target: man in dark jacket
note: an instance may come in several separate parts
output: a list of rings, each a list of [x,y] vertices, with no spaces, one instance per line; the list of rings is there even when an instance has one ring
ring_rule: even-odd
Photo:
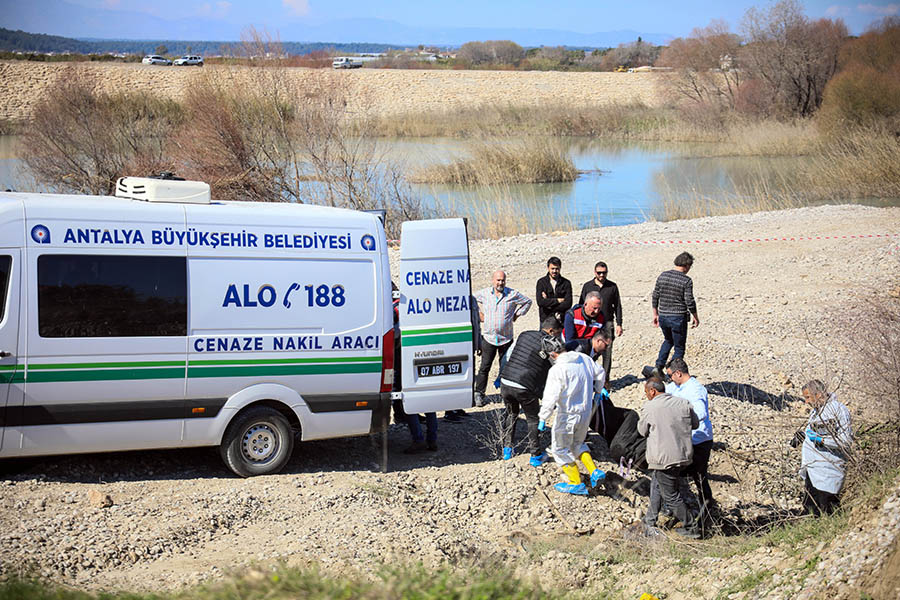
[[[562,323],[566,312],[572,307],[573,295],[571,282],[561,275],[561,260],[554,256],[547,260],[548,274],[537,281],[535,298],[539,308],[539,315],[540,323],[543,324],[546,318],[552,316]]]
[[[609,268],[605,262],[601,261],[595,264],[595,278],[583,284],[578,303],[583,305],[587,295],[593,291],[598,292],[601,298],[604,327],[613,340],[623,334],[622,321],[622,308],[619,290],[616,283],[608,279]],[[608,381],[610,381],[612,348],[612,341],[603,354],[603,365]]]
[[[501,393],[505,406],[505,414],[503,426],[503,458],[508,461],[513,456],[515,429],[520,410],[525,413],[528,433],[528,449],[531,453],[530,464],[537,467],[547,460],[547,455],[540,446],[540,441],[538,428],[540,404],[548,372],[551,366],[549,358],[542,348],[542,342],[546,337],[557,338],[561,329],[560,322],[551,315],[542,322],[540,331],[526,331],[521,333],[507,352],[505,366],[501,375]]]

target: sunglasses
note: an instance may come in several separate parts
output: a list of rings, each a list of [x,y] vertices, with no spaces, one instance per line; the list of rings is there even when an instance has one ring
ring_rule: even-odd
[[[596,275],[599,276],[605,276],[607,275],[607,271],[596,271]]]

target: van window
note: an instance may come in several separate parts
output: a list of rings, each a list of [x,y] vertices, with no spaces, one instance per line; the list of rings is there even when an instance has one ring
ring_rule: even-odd
[[[4,320],[5,312],[5,307],[7,299],[8,284],[12,257],[8,255],[0,255],[0,321]]]
[[[185,336],[187,331],[186,257],[85,255],[61,255],[49,254],[38,257],[38,320],[40,337],[52,338],[166,336]]]

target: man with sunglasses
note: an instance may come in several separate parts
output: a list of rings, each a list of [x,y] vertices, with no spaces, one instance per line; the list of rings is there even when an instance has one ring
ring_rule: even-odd
[[[596,263],[594,270],[596,277],[583,285],[578,304],[584,304],[586,297],[591,291],[599,292],[602,302],[603,327],[610,337],[609,343],[603,354],[603,365],[608,383],[610,378],[612,349],[613,341],[617,336],[621,336],[623,332],[622,323],[622,310],[619,290],[616,284],[608,279],[608,267],[605,262],[601,261]]]

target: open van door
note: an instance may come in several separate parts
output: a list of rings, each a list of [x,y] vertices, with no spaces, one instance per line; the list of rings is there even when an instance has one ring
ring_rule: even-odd
[[[465,219],[456,218],[405,222],[402,226],[401,237],[399,281],[400,299],[398,311],[401,334],[401,356],[400,367],[404,410],[409,414],[469,408],[472,404],[474,373],[472,303],[467,232]]]

